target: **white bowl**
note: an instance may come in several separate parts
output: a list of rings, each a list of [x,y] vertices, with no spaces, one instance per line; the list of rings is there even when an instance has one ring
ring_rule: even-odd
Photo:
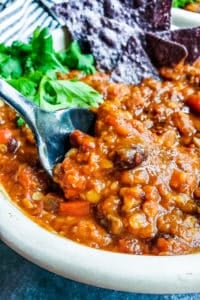
[[[177,8],[173,8],[172,11],[172,24],[178,27],[182,28],[195,27],[200,26],[200,14],[198,13],[192,12],[182,9]]]
[[[8,198],[5,193],[0,191],[0,238],[9,246],[21,255],[41,267],[70,279],[100,287],[124,291],[146,293],[179,293],[200,292],[200,254],[191,255],[158,257],[156,256],[140,256],[125,254],[114,253],[90,248],[76,243],[61,237],[42,228],[30,219],[12,202]],[[66,32],[59,30],[54,35],[57,50],[64,47],[63,43]]]
[[[9,246],[21,255],[36,264],[52,272],[77,281],[101,287],[112,289],[132,292],[151,293],[177,293],[200,292],[200,254],[191,255],[158,257],[156,256],[140,256],[125,254],[113,253],[106,251],[98,250],[83,246],[47,231],[34,223],[28,218],[2,193],[0,193],[0,238]]]

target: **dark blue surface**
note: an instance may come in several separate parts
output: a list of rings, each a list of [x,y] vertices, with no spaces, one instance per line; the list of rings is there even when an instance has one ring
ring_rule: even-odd
[[[39,300],[57,300],[61,299],[72,300],[136,300],[200,300],[200,294],[178,295],[148,295],[129,293],[108,290],[94,287],[68,280],[42,269],[21,257],[0,241],[0,300],[19,300],[23,299],[28,300],[34,299]]]

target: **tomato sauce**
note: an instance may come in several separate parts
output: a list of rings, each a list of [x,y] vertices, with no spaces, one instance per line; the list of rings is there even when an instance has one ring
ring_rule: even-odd
[[[16,127],[16,113],[2,102],[0,109],[0,180],[13,201],[30,217],[40,225],[65,237],[94,248],[139,255],[181,255],[200,251],[200,116],[200,65],[198,61],[192,66],[179,65],[174,69],[164,68],[160,71],[165,80],[161,82],[146,78],[140,85],[131,86],[109,82],[109,75],[98,73],[86,76],[76,71],[66,74],[60,74],[60,79],[77,77],[90,85],[103,94],[105,101],[96,111],[97,116],[94,137],[77,130],[71,134],[70,139],[72,145],[63,162],[57,165],[54,172],[54,182],[49,178],[40,165],[33,136],[26,126]]]

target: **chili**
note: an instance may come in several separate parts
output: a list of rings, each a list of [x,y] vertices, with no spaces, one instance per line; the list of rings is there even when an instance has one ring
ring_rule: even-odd
[[[140,85],[134,86],[110,82],[109,76],[98,72],[94,75],[84,75],[79,72],[73,71],[68,74],[58,74],[61,79],[78,77],[102,93],[105,99],[104,103],[96,110],[97,116],[94,136],[90,136],[77,130],[72,133],[70,139],[73,148],[66,154],[64,161],[56,166],[54,174],[55,183],[49,178],[40,165],[32,133],[26,126],[16,127],[16,113],[2,102],[0,106],[0,180],[13,201],[30,217],[40,225],[59,234],[75,241],[95,248],[140,255],[178,255],[200,252],[200,128],[199,109],[200,63],[196,62],[193,66],[179,65],[175,69],[165,68],[159,70],[165,79],[161,82],[150,79],[144,80]]]

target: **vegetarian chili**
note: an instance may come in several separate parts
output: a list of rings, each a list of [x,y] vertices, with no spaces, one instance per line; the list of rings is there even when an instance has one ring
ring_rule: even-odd
[[[139,85],[128,85],[110,82],[109,75],[98,73],[91,75],[84,75],[76,70],[66,74],[59,74],[61,80],[77,77],[100,92],[105,100],[96,111],[97,116],[94,137],[77,130],[72,133],[70,137],[72,148],[66,155],[64,161],[56,166],[54,174],[55,183],[49,178],[40,165],[32,133],[25,125],[18,127],[16,123],[16,113],[1,101],[0,111],[0,180],[13,201],[30,217],[40,225],[63,236],[91,247],[119,252],[142,255],[181,255],[200,251],[200,89],[200,61],[191,66],[179,64],[175,69],[163,68],[160,71],[165,80],[161,82],[153,79],[146,79]]]

